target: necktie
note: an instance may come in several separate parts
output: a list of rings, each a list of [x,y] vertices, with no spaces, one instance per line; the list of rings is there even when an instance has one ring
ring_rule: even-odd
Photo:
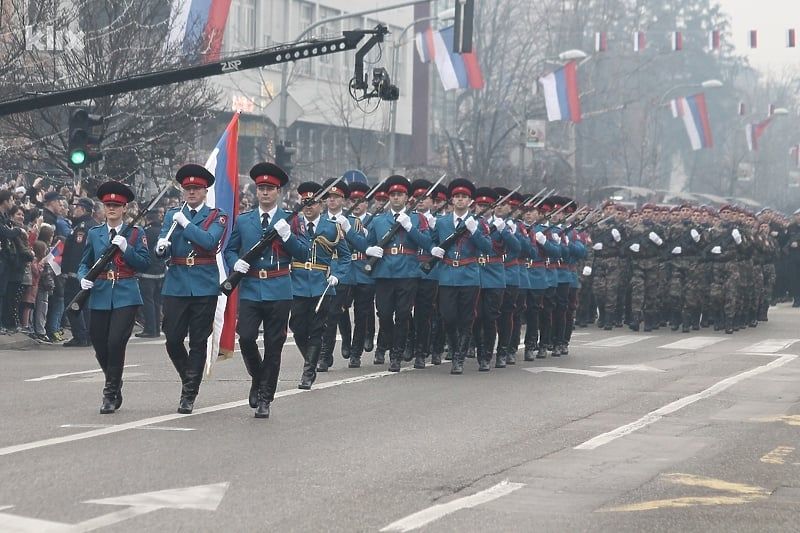
[[[193,219],[196,216],[197,212],[197,210],[193,209],[191,209],[190,212],[191,217],[189,218]]]
[[[315,226],[313,222],[309,222],[307,226],[307,228],[309,236],[314,236],[314,232]]]
[[[262,218],[261,225],[264,230],[268,227],[269,223],[269,215],[268,213],[264,213],[262,214]]]
[[[116,229],[112,229],[114,228],[110,229],[110,240],[113,240],[114,238],[117,234]]]
[[[456,219],[456,227],[460,226],[462,222],[462,220],[460,217]]]

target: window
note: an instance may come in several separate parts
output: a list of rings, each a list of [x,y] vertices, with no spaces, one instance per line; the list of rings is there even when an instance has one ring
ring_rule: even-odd
[[[297,30],[294,34],[298,35],[304,31],[315,22],[315,5],[308,2],[301,1],[297,3],[297,18]],[[300,60],[295,63],[295,69],[300,75],[309,76],[313,75],[312,61],[306,60]]]
[[[336,71],[340,62],[339,58],[340,54],[327,55],[321,56],[318,58],[319,63],[318,76],[323,79],[330,80],[337,78]],[[335,21],[329,23],[323,24],[316,33],[323,38],[332,38],[341,36],[341,21]],[[340,11],[321,7],[320,10],[320,20],[323,20],[340,16]]]
[[[255,0],[234,0],[232,4],[230,13],[233,24],[229,26],[232,34],[230,41],[232,44],[231,50],[251,50],[255,48],[256,44],[256,37]]]

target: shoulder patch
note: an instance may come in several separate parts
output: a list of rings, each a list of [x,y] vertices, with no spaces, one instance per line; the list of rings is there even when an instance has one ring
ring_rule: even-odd
[[[225,226],[227,223],[228,218],[227,215],[222,215],[218,216],[217,220],[220,225]]]

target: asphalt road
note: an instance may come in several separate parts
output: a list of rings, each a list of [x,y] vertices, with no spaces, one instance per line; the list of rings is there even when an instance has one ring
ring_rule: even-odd
[[[309,393],[297,390],[302,358],[291,343],[285,347],[279,392],[269,420],[257,420],[245,402],[250,382],[239,358],[219,363],[202,387],[193,416],[176,415],[180,385],[160,341],[132,341],[128,350],[123,409],[112,415],[99,415],[102,379],[90,350],[44,347],[29,351],[0,351],[0,481],[0,531],[638,531],[797,531],[800,508],[800,331],[797,326],[800,309],[772,308],[769,322],[731,336],[706,330],[692,333],[578,330],[569,355],[484,373],[468,358],[464,376],[449,376],[449,364],[392,374],[370,363],[352,371],[340,357]]]

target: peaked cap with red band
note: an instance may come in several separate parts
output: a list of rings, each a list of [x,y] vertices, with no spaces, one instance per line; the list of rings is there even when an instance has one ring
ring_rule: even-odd
[[[176,180],[180,183],[182,187],[195,186],[206,188],[210,187],[215,181],[214,175],[203,166],[196,164],[185,164],[176,172]]]
[[[350,190],[348,186],[342,178],[330,191],[324,195],[323,199],[327,198],[329,195],[333,194],[338,195],[345,199],[349,198],[350,194]],[[323,182],[322,187],[323,189],[327,187],[337,179],[335,178],[328,178]]]
[[[132,201],[135,197],[133,191],[123,183],[115,181],[107,181],[99,186],[96,194],[99,200],[105,203],[113,203],[121,205],[124,205]]]
[[[463,194],[473,198],[475,197],[476,189],[475,185],[471,181],[464,178],[456,178],[449,183],[448,190],[449,196],[452,197],[457,194]]]
[[[494,189],[490,187],[478,187],[475,192],[475,204],[488,204],[490,205],[497,201],[498,197]]]
[[[410,188],[412,192],[411,196],[416,197],[424,195],[433,185],[433,183],[426,179],[417,179],[411,182]]]
[[[314,197],[315,194],[323,188],[320,184],[314,182],[308,181],[300,184],[297,189],[298,194],[302,200],[306,200]]]
[[[370,190],[370,187],[366,183],[360,182],[354,182],[350,184],[349,183],[350,199],[364,198]]]
[[[411,189],[411,184],[409,180],[405,177],[401,175],[393,175],[388,177],[385,183],[386,188],[388,193],[390,194],[393,192],[402,192],[408,195]]]
[[[261,162],[252,167],[250,171],[250,176],[254,181],[256,186],[264,184],[280,188],[286,185],[289,181],[289,177],[283,169],[273,163]]]
[[[520,193],[516,192],[506,201],[506,204],[512,207],[519,206],[522,202],[523,197]],[[507,196],[511,191],[504,187],[495,187],[494,191],[498,199]]]

